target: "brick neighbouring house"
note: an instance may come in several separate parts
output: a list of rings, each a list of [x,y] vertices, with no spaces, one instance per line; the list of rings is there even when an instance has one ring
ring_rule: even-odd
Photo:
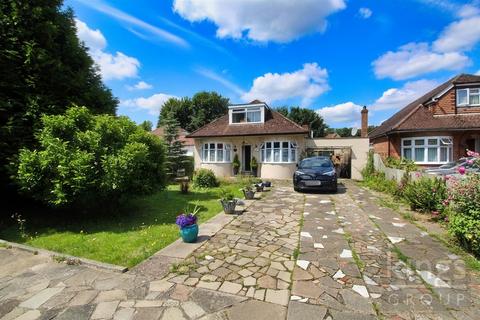
[[[455,160],[465,155],[466,149],[480,151],[480,76],[464,74],[460,74],[439,86],[400,110],[369,134],[370,142],[373,146],[375,152],[379,154],[384,158],[391,157],[412,159],[419,165],[433,166]]]

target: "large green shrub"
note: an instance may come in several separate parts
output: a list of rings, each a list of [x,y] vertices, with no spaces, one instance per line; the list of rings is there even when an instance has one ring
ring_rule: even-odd
[[[454,182],[450,185],[449,198],[450,204],[449,209],[450,213],[449,218],[449,232],[453,235],[468,249],[478,256],[480,256],[480,175],[476,174],[471,174],[460,180]]]
[[[213,171],[209,169],[199,169],[195,174],[193,179],[194,187],[210,188],[218,186],[218,182]]]
[[[435,178],[423,177],[416,181],[413,181],[405,185],[402,195],[410,205],[412,209],[424,212],[441,211],[443,210],[443,203],[447,196],[446,184],[444,179],[440,178]]]
[[[20,151],[16,180],[22,191],[33,198],[55,207],[62,207],[71,205],[90,206],[101,206],[101,201],[113,202],[125,195],[147,194],[165,186],[164,165],[165,148],[161,140],[142,129],[126,117],[117,117],[109,115],[93,115],[86,107],[75,107],[67,110],[64,115],[46,115],[42,117],[43,127],[37,136],[39,148],[34,150],[24,149]]]

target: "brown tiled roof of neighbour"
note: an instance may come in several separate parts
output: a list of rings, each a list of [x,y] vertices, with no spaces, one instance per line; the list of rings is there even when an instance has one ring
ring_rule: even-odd
[[[188,133],[189,132],[184,129],[179,127],[177,128],[178,132],[178,140],[182,142],[186,146],[193,146],[194,142],[192,138],[187,138]],[[165,127],[159,127],[155,129],[151,132],[151,133],[159,137],[163,138],[163,137],[165,133]]]
[[[265,122],[260,124],[250,124],[246,123],[230,125],[229,122],[229,118],[228,114],[221,117],[198,129],[187,136],[191,138],[208,137],[235,136],[269,135],[276,134],[308,134],[309,131],[279,113],[268,108],[265,108]]]
[[[435,116],[423,105],[447,89],[452,85],[469,83],[480,82],[480,76],[464,74],[461,74],[451,79],[432,90],[416,100],[412,102],[385,121],[378,127],[369,134],[369,138],[376,138],[394,131],[419,131],[429,129],[457,129],[476,128],[480,127],[478,115],[455,115]]]

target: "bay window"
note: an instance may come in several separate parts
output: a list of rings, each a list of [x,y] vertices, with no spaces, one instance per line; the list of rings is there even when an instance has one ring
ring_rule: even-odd
[[[416,163],[423,164],[438,164],[450,162],[452,161],[452,149],[453,141],[451,137],[437,137],[434,136],[430,137],[421,137],[403,138],[401,144],[401,156],[406,159],[412,160]]]
[[[457,106],[480,106],[480,88],[465,88],[463,89],[457,89]]]
[[[297,159],[297,143],[290,141],[267,141],[261,145],[261,163],[296,163]]]
[[[216,143],[210,142],[212,143],[207,143],[203,144],[202,149],[201,157],[203,162],[220,163],[227,163],[231,162],[231,145],[229,144],[220,143],[214,142]]]

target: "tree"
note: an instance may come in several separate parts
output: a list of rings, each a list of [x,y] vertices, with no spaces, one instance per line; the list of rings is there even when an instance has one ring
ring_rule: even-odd
[[[190,127],[186,130],[193,131],[209,123],[219,117],[225,115],[228,111],[229,99],[222,96],[215,92],[207,92],[203,91],[195,94],[192,99],[192,110],[193,112]]]
[[[77,206],[84,208],[115,203],[124,196],[147,194],[164,187],[165,183],[164,167],[165,147],[159,138],[146,132],[126,117],[117,117],[110,115],[93,115],[86,107],[74,107],[67,110],[64,115],[42,115],[43,127],[38,134],[39,147],[32,150],[24,148],[20,151],[15,180],[23,193],[52,207],[68,207]]]
[[[161,126],[164,125],[163,120],[164,119],[171,115],[177,120],[180,127],[191,132],[207,124],[217,118],[226,114],[228,110],[229,99],[222,96],[215,92],[198,92],[191,99],[187,97],[179,99],[173,98],[166,101],[161,110],[157,126]]]
[[[139,127],[148,132],[152,131],[152,129],[153,125],[151,121],[146,120],[142,122],[139,126]]]
[[[313,137],[321,137],[325,136],[326,132],[327,126],[324,122],[323,118],[316,112],[310,109],[298,107],[293,107],[289,108],[285,106],[275,109],[275,110],[300,125],[308,125],[313,132]]]
[[[77,38],[73,12],[69,9],[62,9],[62,0],[5,0],[0,2],[0,67],[2,71],[0,82],[0,175],[2,185],[7,182],[7,165],[18,156],[19,149],[23,147],[31,147],[35,145],[34,132],[40,128],[42,114],[62,114],[71,104],[87,105],[92,112],[114,114],[118,101],[113,97],[111,92],[102,82],[98,71],[88,53],[86,48]]]
[[[166,101],[163,105],[161,109],[157,126],[158,127],[162,126],[162,120],[167,117],[172,116],[177,120],[180,127],[186,130],[189,126],[191,121],[192,111],[192,102],[190,98],[186,97],[178,99],[176,98],[171,98]]]
[[[164,135],[164,141],[166,145],[166,159],[165,164],[167,176],[171,179],[176,176],[178,169],[186,169],[185,166],[187,160],[185,154],[183,147],[183,142],[178,139],[178,128],[179,130],[178,122],[174,116],[171,114],[163,119],[163,124],[165,128]]]

